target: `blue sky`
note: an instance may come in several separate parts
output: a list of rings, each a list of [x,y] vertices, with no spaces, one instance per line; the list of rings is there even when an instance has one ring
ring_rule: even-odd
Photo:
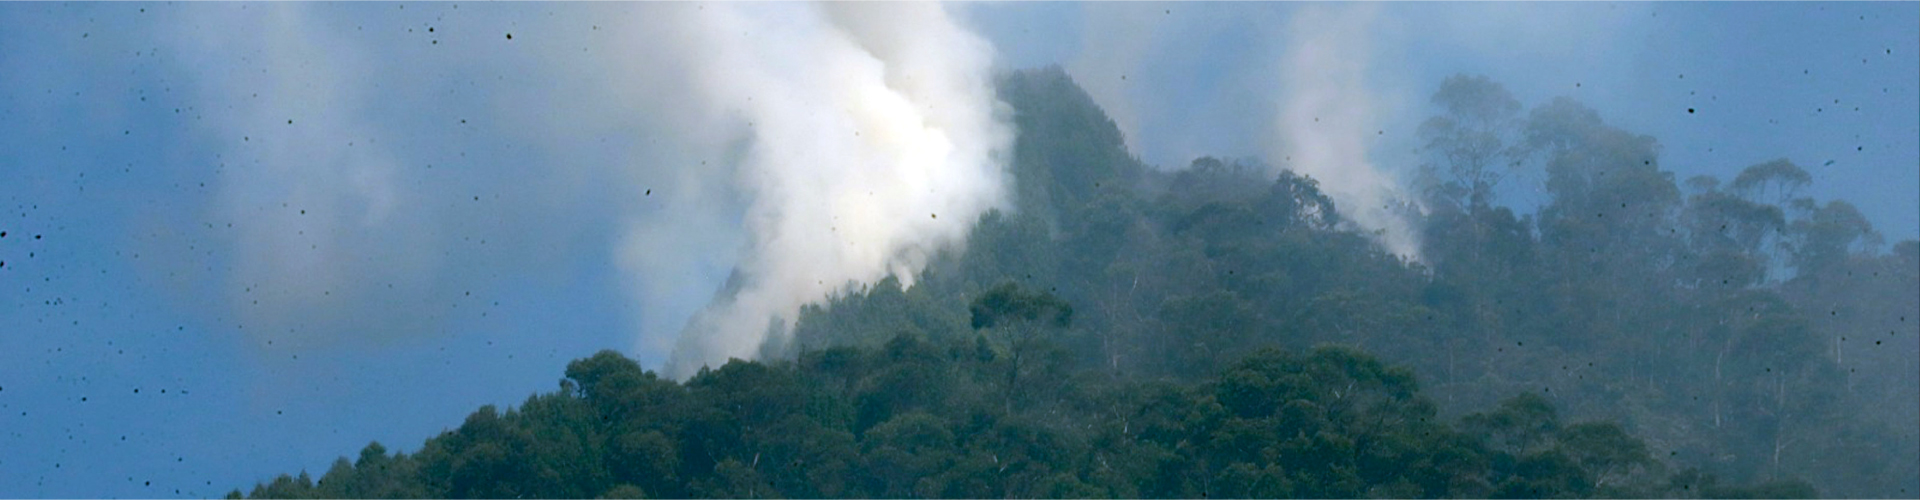
[[[623,57],[636,6],[617,4],[4,4],[0,7],[0,232],[0,450],[0,497],[213,496],[285,472],[314,472],[374,440],[407,452],[483,404],[515,405],[533,392],[553,390],[566,362],[604,348],[621,349],[656,368],[666,355],[636,333],[675,328],[712,295],[741,245],[736,208],[675,211],[676,171],[701,165],[658,147],[662,125],[630,114],[650,65]],[[1389,169],[1411,162],[1411,130],[1429,111],[1424,98],[1447,74],[1483,73],[1508,86],[1528,106],[1567,94],[1597,109],[1612,124],[1661,139],[1666,169],[1728,178],[1747,165],[1786,156],[1815,174],[1812,197],[1854,201],[1891,243],[1920,235],[1920,3],[1395,4],[1379,6],[1366,52],[1382,133],[1372,156]],[[1150,163],[1176,168],[1198,154],[1264,155],[1286,23],[1298,4],[1167,4],[968,4],[954,10],[995,45],[1004,68],[1061,63],[1129,124],[1136,152]],[[685,269],[637,278],[627,260],[634,252],[670,255]],[[703,228],[636,241],[632,227],[670,219]]]

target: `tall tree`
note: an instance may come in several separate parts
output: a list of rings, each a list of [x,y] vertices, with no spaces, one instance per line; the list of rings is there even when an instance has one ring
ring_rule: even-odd
[[[1421,172],[1427,186],[1427,202],[1476,214],[1492,206],[1496,184],[1503,178],[1503,168],[1517,166],[1520,152],[1513,144],[1521,105],[1503,86],[1482,75],[1459,74],[1447,78],[1430,99],[1443,112],[1420,125],[1419,133],[1432,160],[1422,166]]]

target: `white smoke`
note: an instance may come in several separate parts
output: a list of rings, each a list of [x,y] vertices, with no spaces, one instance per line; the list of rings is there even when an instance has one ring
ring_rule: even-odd
[[[1005,204],[1011,143],[1010,110],[993,95],[993,49],[933,4],[721,4],[587,5],[558,16],[527,7],[408,9],[415,21],[382,22],[353,9],[289,5],[186,8],[172,45],[194,80],[200,131],[222,151],[209,218],[230,224],[232,267],[221,274],[235,322],[286,346],[289,334],[318,343],[346,335],[375,340],[402,332],[434,330],[448,314],[480,315],[480,292],[506,284],[501,271],[536,277],[566,269],[564,257],[603,235],[639,310],[639,355],[656,359],[671,349],[668,371],[683,378],[703,366],[756,355],[770,332],[783,332],[802,306],[893,275],[909,283],[935,253],[958,246],[980,214]],[[733,277],[716,298],[712,286],[730,272]]]
[[[1374,74],[1377,41],[1399,30],[1381,30],[1376,7],[1231,3],[1205,6],[1147,3],[1083,4],[1080,52],[1067,67],[1127,134],[1130,145],[1145,158],[1178,167],[1197,155],[1265,154],[1275,168],[1287,168],[1313,176],[1337,203],[1348,220],[1397,255],[1417,259],[1418,242],[1404,214],[1414,209],[1393,173],[1380,169],[1368,152],[1386,144],[1384,130],[1408,108],[1401,88],[1376,85],[1400,83],[1396,68]],[[1251,118],[1245,109],[1277,109]],[[1195,64],[1202,61],[1230,61],[1224,64]],[[1391,138],[1404,141],[1408,133]]]
[[[977,216],[1004,203],[1007,180],[1004,166],[1012,138],[1004,106],[994,96],[991,78],[992,47],[955,23],[940,6],[928,4],[738,5],[705,5],[683,19],[693,46],[705,51],[689,61],[691,98],[712,113],[733,117],[744,134],[732,164],[721,167],[745,201],[747,240],[727,287],[681,331],[667,371],[683,378],[702,366],[755,356],[769,335],[782,335],[800,308],[860,284],[895,276],[908,283],[936,252],[960,244]]]
[[[1278,128],[1283,137],[1271,157],[1285,160],[1279,165],[1312,176],[1346,216],[1397,255],[1417,259],[1419,244],[1401,206],[1407,202],[1394,178],[1376,168],[1368,159],[1368,148],[1379,132],[1380,111],[1368,86],[1370,29],[1376,13],[1372,7],[1330,8],[1311,6],[1298,10],[1291,23],[1291,38],[1281,69],[1285,95],[1281,103]]]

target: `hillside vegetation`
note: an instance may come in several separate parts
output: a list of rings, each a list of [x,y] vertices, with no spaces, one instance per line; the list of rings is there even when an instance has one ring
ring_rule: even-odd
[[[1799,196],[1813,177],[1789,160],[1760,163],[1729,180],[1701,177],[1679,181],[1660,165],[1658,140],[1607,125],[1596,111],[1563,97],[1526,110],[1498,84],[1479,77],[1450,77],[1433,96],[1437,114],[1420,129],[1428,163],[1417,166],[1421,257],[1390,255],[1348,220],[1314,180],[1252,160],[1202,158],[1172,172],[1149,168],[1128,155],[1119,130],[1060,69],[1048,67],[1004,76],[999,93],[1016,111],[1014,209],[983,215],[964,249],[938,260],[907,287],[892,278],[803,311],[786,337],[763,347],[763,361],[736,361],[680,382],[664,379],[615,352],[572,362],[558,388],[505,411],[489,406],[407,455],[373,444],[315,479],[305,472],[255,486],[248,497],[1807,497],[1910,497],[1920,492],[1920,241],[1884,242],[1850,203]],[[1536,208],[1502,205],[1517,168],[1534,170],[1548,199]]]

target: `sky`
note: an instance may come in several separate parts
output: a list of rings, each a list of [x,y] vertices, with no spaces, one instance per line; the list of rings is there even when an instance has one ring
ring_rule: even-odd
[[[688,44],[678,23],[701,4],[310,4],[0,3],[0,225],[0,450],[0,497],[210,497],[301,469],[317,474],[372,440],[408,453],[482,404],[509,406],[557,385],[566,363],[604,348],[623,351],[653,370],[667,366],[676,336],[733,273],[769,245],[758,228],[794,209],[722,180],[778,167],[735,150],[725,117],[810,117],[806,107],[770,114],[682,104],[731,98],[719,92],[675,93],[704,60],[781,56],[750,37]],[[1661,140],[1663,165],[1681,179],[1701,174],[1730,178],[1745,166],[1785,156],[1814,174],[1808,196],[1853,201],[1891,244],[1920,233],[1920,3],[1089,4],[1071,3],[951,4],[945,16],[989,45],[993,71],[1061,64],[1113,116],[1141,160],[1169,170],[1202,155],[1288,158],[1302,139],[1286,125],[1300,95],[1333,95],[1352,129],[1376,131],[1346,154],[1393,180],[1418,163],[1413,129],[1433,111],[1426,97],[1452,73],[1487,74],[1529,107],[1566,95],[1597,109],[1608,123]],[[1515,171],[1503,195],[1522,205],[1539,202],[1538,171]],[[1333,94],[1308,93],[1327,71],[1305,48],[1330,50],[1339,66]],[[812,77],[806,65],[769,68],[765,81]],[[824,17],[821,30],[859,31],[860,16]],[[746,24],[792,6],[736,6]],[[879,61],[914,67],[916,54],[879,54]],[[950,230],[927,219],[910,234]],[[805,89],[832,94],[832,78]]]

